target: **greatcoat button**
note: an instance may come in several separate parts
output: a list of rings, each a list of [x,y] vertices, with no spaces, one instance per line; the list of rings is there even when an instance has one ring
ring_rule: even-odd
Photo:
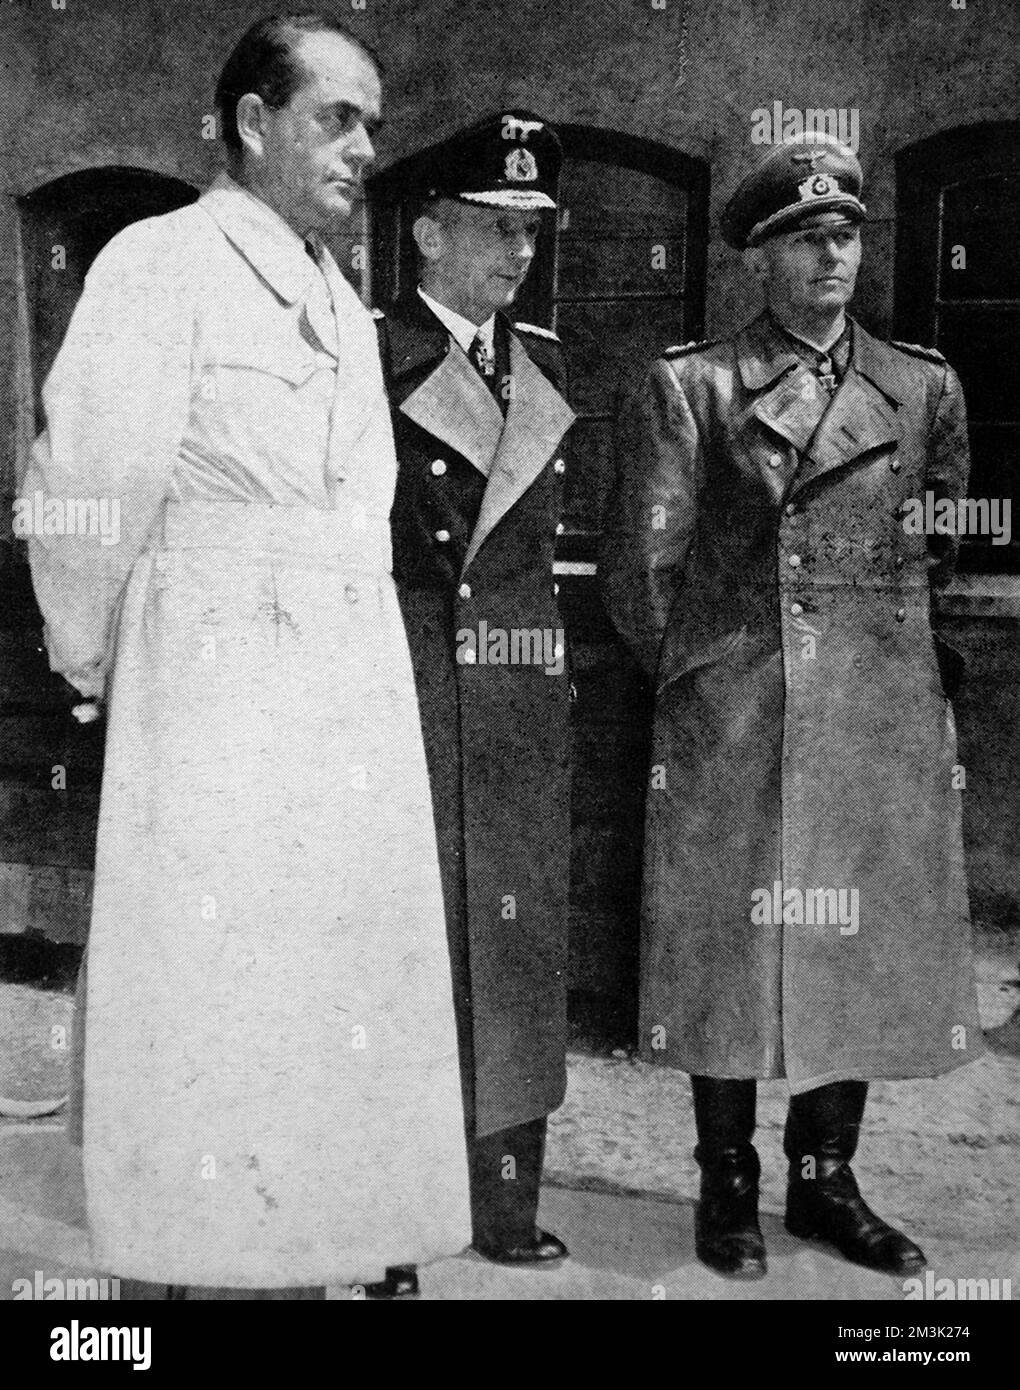
[[[803,608],[801,604],[795,602],[791,604],[789,611],[793,617],[800,617],[803,613]]]
[[[796,554],[791,554],[788,558],[788,563],[791,568],[798,568],[801,564],[801,557]]]
[[[906,617],[906,611],[903,607],[896,611],[895,616],[896,621],[902,623]]]
[[[557,458],[554,463],[554,471],[558,474],[563,474],[566,469],[565,461],[561,458]]]
[[[434,476],[443,476],[447,471],[447,464],[442,459],[437,459],[431,463],[431,471]]]
[[[782,456],[776,452],[775,454],[771,455],[768,461],[769,465],[773,468],[778,468],[782,466],[783,460]]]
[[[565,529],[564,523],[558,522],[556,528],[555,532],[557,536],[563,536]]]
[[[787,517],[795,517],[798,513],[798,509],[794,503],[788,503],[784,509]]]
[[[470,585],[465,583],[460,586],[458,592],[461,599],[470,599],[472,595],[472,591]]]
[[[895,458],[890,463],[890,470],[894,473],[899,473],[901,466],[900,461]]]
[[[450,532],[445,529],[440,529],[435,532],[435,539],[441,543],[447,543],[450,539]]]

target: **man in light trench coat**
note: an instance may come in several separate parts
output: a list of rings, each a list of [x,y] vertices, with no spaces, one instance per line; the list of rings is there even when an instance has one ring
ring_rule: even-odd
[[[29,549],[52,665],[87,699],[105,701],[109,714],[88,963],[83,1155],[88,1219],[96,1265],[121,1277],[133,1296],[321,1297],[325,1285],[361,1285],[369,1297],[413,1296],[416,1264],[461,1252],[471,1235],[451,973],[428,779],[410,656],[392,573],[389,519],[397,466],[373,323],[323,240],[356,207],[382,102],[377,62],[354,35],[317,15],[261,20],[237,43],[216,92],[230,167],[193,206],[126,228],[97,257],[44,394],[47,421],[25,489],[56,500],[95,497],[116,503],[120,533],[109,547],[88,534],[32,535]]]
[[[723,216],[723,232],[764,287],[767,310],[733,337],[669,350],[627,407],[620,421],[618,482],[606,519],[601,571],[611,618],[656,684],[655,731],[648,795],[641,1035],[646,1055],[691,1072],[702,1184],[695,1233],[699,1258],[722,1274],[753,1279],[766,1273],[766,1256],[757,1214],[759,1164],[754,1145],[756,1078],[787,1077],[791,1095],[784,1147],[790,1163],[785,1225],[795,1236],[824,1239],[858,1264],[903,1276],[925,1263],[919,1248],[867,1208],[851,1170],[870,1079],[936,1076],[971,1059],[981,1049],[971,968],[954,725],[945,685],[954,664],[931,626],[931,595],[949,581],[958,538],[920,534],[905,521],[912,499],[965,497],[969,462],[964,405],[957,377],[937,351],[877,341],[845,314],[860,262],[861,169],[851,150],[809,136],[771,151],[736,191]]]

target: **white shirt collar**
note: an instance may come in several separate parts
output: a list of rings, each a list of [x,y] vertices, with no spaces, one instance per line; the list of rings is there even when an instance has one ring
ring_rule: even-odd
[[[417,292],[427,306],[444,325],[465,353],[469,351],[471,344],[479,334],[488,352],[492,352],[495,321],[495,314],[478,327],[467,319],[437,301],[419,286]]]

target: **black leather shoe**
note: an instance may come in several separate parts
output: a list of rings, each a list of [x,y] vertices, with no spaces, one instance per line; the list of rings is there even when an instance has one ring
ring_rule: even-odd
[[[381,1282],[364,1285],[366,1300],[375,1301],[418,1298],[420,1293],[416,1265],[388,1267]]]
[[[788,1188],[785,1225],[790,1234],[803,1239],[817,1239],[830,1243],[850,1261],[880,1272],[903,1276],[915,1274],[927,1267],[926,1257],[918,1246],[875,1214],[863,1200],[849,1164],[820,1157],[813,1180],[792,1176]]]
[[[531,1241],[512,1245],[493,1244],[476,1241],[473,1245],[475,1251],[491,1262],[513,1266],[548,1265],[567,1258],[570,1253],[563,1242],[549,1233],[536,1229],[535,1236]]]
[[[700,1196],[695,1215],[696,1254],[704,1264],[726,1277],[747,1280],[761,1279],[767,1272],[766,1250],[758,1216],[758,1185],[760,1166],[756,1152],[749,1146],[718,1151],[709,1158],[699,1145],[696,1156],[702,1167]]]

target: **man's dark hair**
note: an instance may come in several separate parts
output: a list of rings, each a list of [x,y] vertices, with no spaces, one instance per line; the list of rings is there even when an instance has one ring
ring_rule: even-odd
[[[366,57],[382,76],[381,60],[368,45],[343,24],[319,13],[301,12],[269,16],[258,21],[242,37],[227,60],[217,86],[215,101],[220,112],[222,137],[232,157],[240,156],[243,148],[237,126],[237,108],[240,98],[249,93],[258,95],[269,108],[278,109],[286,106],[305,80],[306,73],[296,52],[301,34],[326,32],[338,34]]]

